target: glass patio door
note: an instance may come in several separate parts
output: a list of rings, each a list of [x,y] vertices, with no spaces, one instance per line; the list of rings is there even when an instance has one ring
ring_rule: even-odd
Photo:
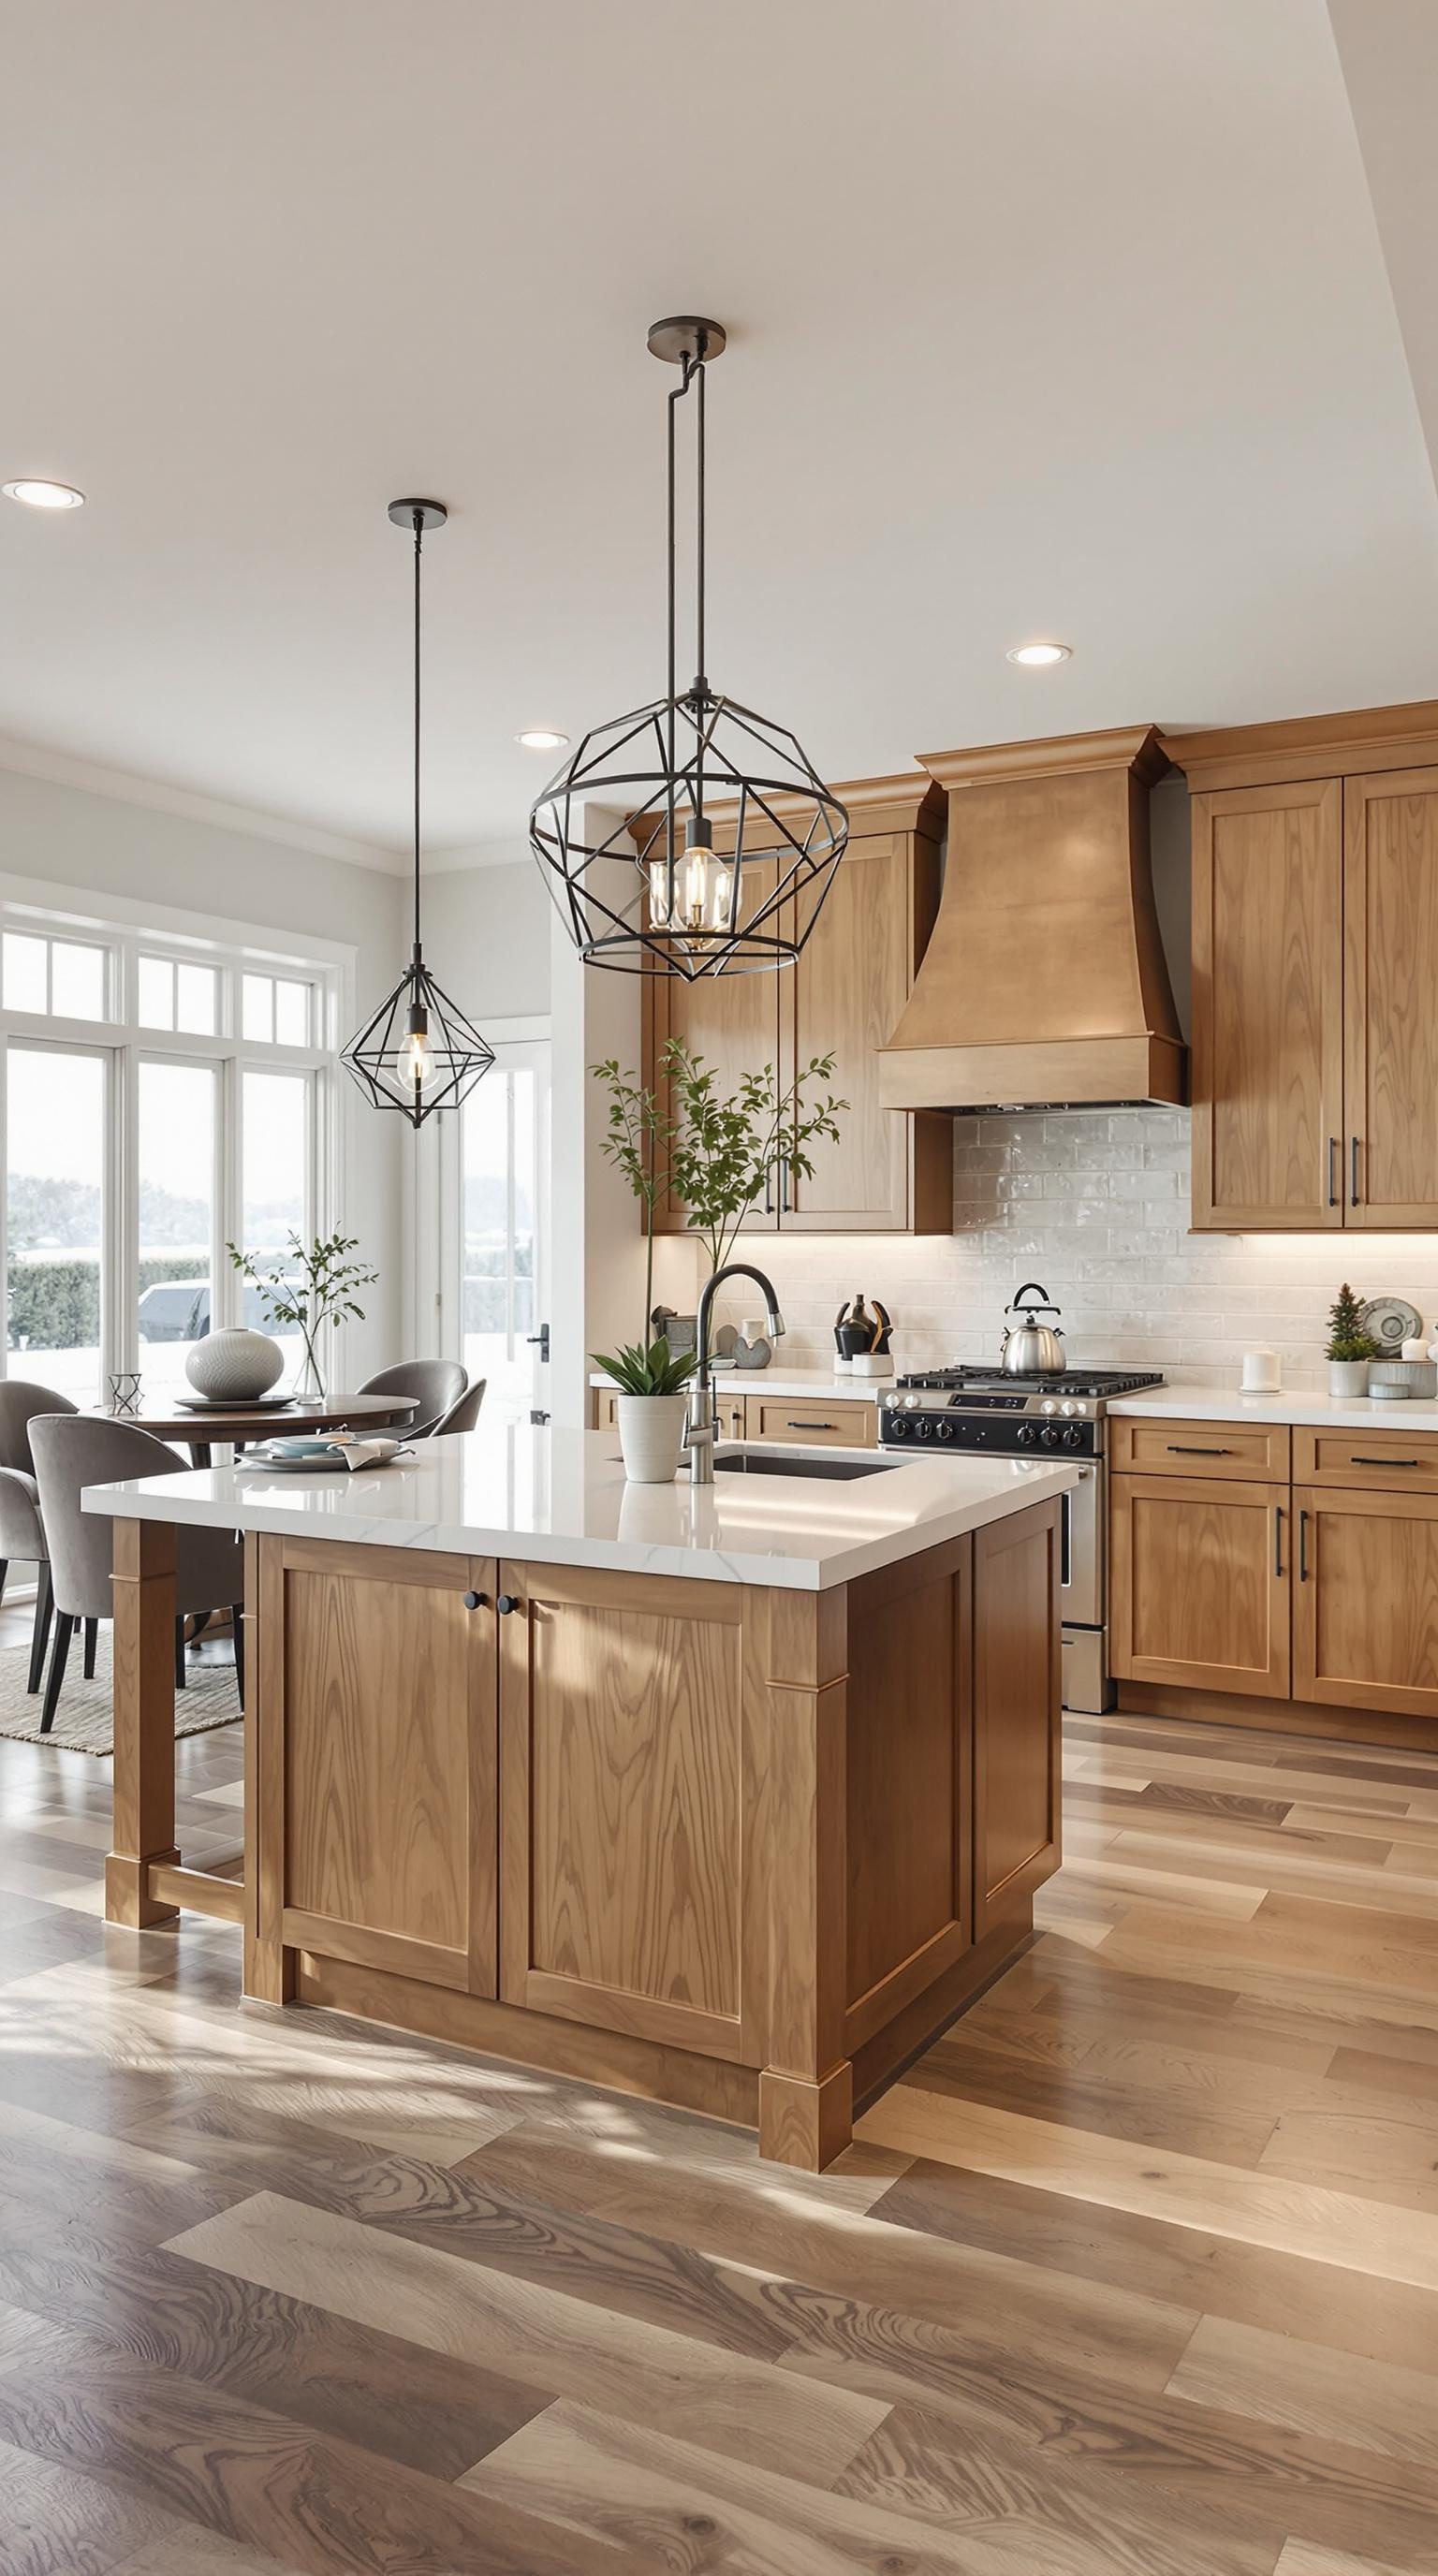
[[[458,1353],[472,1378],[486,1378],[485,1412],[513,1419],[548,1412],[549,1044],[544,1038],[496,1043],[496,1063],[465,1102],[459,1117]]]
[[[80,1407],[94,1405],[102,1398],[109,1302],[106,1258],[112,1217],[106,1181],[111,1059],[107,1052],[13,1041],[5,1048],[5,1258],[7,1305],[7,1374],[53,1387]]]

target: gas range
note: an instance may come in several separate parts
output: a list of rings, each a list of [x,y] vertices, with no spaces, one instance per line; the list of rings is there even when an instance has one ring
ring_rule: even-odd
[[[1162,1384],[1162,1372],[1075,1368],[1055,1377],[1016,1380],[988,1366],[959,1364],[901,1378],[880,1400],[879,1443],[926,1451],[975,1452],[1012,1459],[1016,1469],[1057,1456],[1078,1464],[1078,1484],[1060,1497],[1063,1694],[1065,1706],[1092,1714],[1111,1704],[1106,1628],[1105,1415],[1111,1398]]]
[[[1103,1418],[1110,1398],[1161,1384],[1162,1372],[1076,1369],[1057,1377],[1018,1380],[982,1366],[956,1363],[946,1368],[903,1376],[882,1399],[878,1438],[887,1444],[946,1446],[961,1450],[1016,1455],[1034,1451],[1096,1457],[1103,1453]]]

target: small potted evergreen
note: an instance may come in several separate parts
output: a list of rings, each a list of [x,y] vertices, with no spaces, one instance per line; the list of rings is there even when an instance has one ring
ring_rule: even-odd
[[[1360,1304],[1350,1285],[1344,1282],[1330,1310],[1330,1336],[1327,1350],[1329,1394],[1336,1397],[1365,1397],[1368,1392],[1369,1363],[1380,1355],[1377,1343],[1363,1328]]]

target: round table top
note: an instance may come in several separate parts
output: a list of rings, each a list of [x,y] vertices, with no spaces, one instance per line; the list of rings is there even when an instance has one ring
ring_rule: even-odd
[[[326,1401],[296,1398],[282,1405],[213,1404],[193,1409],[145,1402],[137,1412],[118,1414],[106,1408],[86,1408],[96,1418],[129,1422],[164,1441],[181,1442],[191,1446],[265,1438],[288,1431],[320,1430],[364,1422],[372,1428],[408,1420],[418,1408],[416,1398],[395,1395],[337,1393]]]

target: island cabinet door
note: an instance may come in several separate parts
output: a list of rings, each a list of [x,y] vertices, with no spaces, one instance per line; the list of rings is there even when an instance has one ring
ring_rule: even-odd
[[[1304,1700],[1413,1717],[1438,1718],[1438,1495],[1300,1487],[1295,1490],[1297,1580],[1294,1593],[1294,1696]]]
[[[978,1942],[1011,1918],[1027,1921],[1035,1889],[1058,1870],[1061,1857],[1061,1669],[1059,1504],[1050,1502],[978,1530],[974,1540],[973,1726],[974,1760],[974,1932]]]
[[[259,1761],[255,1818],[260,1939],[271,1944],[492,1998],[497,1987],[496,1590],[494,1562],[364,1545],[275,1539],[261,1541]]]
[[[515,2005],[738,2063],[760,2063],[764,1951],[751,1849],[758,1767],[752,1738],[757,1692],[746,1676],[745,1590],[731,1584],[505,1563],[500,1568],[501,1999]]]

